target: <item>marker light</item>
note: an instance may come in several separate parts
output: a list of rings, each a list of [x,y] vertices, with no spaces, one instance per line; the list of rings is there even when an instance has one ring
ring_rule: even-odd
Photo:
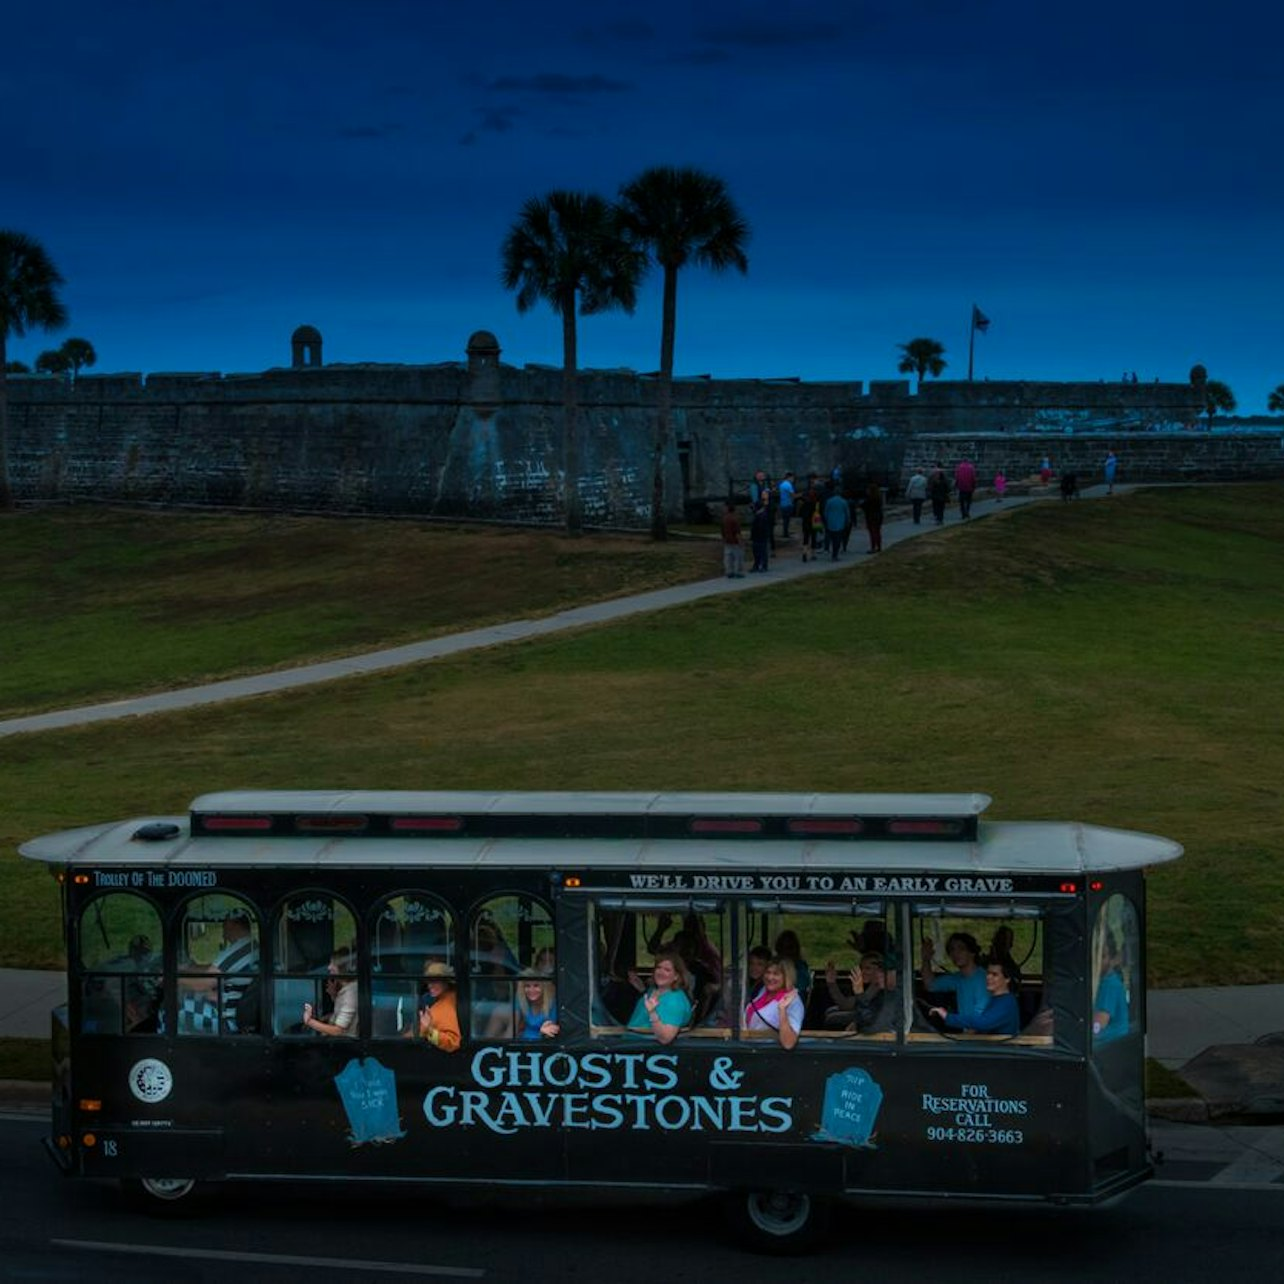
[[[1099,892],[1103,890],[1104,886],[1104,882],[1100,880],[1093,880],[1090,884],[1090,890],[1094,892]]]
[[[955,820],[925,819],[921,820],[893,819],[888,822],[886,828],[888,833],[905,835],[940,834],[954,835],[962,832],[962,822]]]
[[[97,1138],[95,1134],[91,1132],[86,1132],[82,1137],[82,1144],[86,1147],[93,1148],[97,1143]]]
[[[241,832],[270,830],[272,826],[272,818],[268,816],[202,816],[200,820],[201,828],[211,832]]]
[[[1078,886],[1076,882],[1070,881],[1066,881],[1059,884],[1059,892],[1066,894],[1073,894],[1077,892]]]
[[[78,1103],[78,1107],[81,1111],[88,1112],[97,1112],[102,1110],[102,1102],[98,1099],[81,1099]]]
[[[691,832],[704,834],[725,833],[744,834],[761,833],[763,828],[761,820],[746,818],[694,818],[690,824]]]
[[[582,886],[582,881],[580,877],[576,876],[568,876],[565,880],[565,886],[569,888],[578,888]]]
[[[854,818],[832,819],[807,819],[792,819],[787,822],[789,833],[817,835],[850,835],[859,834],[864,831],[864,825],[861,820]]]
[[[463,827],[463,820],[456,816],[404,816],[392,818],[389,828],[394,832],[459,832]]]
[[[87,885],[90,881],[90,877],[86,874],[77,874],[73,876],[73,883],[77,885]]]
[[[368,822],[367,816],[361,815],[300,815],[295,818],[295,828],[299,833],[338,832],[352,832],[366,829]]]

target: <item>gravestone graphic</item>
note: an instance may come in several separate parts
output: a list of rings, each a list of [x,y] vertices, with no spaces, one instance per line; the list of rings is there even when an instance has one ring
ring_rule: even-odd
[[[359,1060],[353,1057],[334,1079],[350,1125],[349,1140],[354,1147],[367,1143],[391,1143],[406,1135],[398,1116],[395,1074],[374,1058]]]
[[[863,1069],[852,1068],[831,1076],[826,1083],[820,1128],[809,1138],[814,1141],[836,1143],[858,1148],[876,1148],[872,1138],[879,1109],[883,1100],[883,1090]]]

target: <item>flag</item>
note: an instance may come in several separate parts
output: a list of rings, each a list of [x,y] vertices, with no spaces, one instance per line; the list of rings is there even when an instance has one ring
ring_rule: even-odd
[[[972,315],[972,328],[983,333],[987,331],[991,323],[989,318],[984,315],[974,303]]]

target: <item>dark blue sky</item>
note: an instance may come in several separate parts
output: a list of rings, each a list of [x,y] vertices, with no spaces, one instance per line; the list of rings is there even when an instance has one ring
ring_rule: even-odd
[[[327,361],[457,361],[472,329],[493,329],[509,362],[561,362],[559,326],[545,309],[520,318],[498,281],[498,246],[525,198],[563,186],[613,194],[649,164],[699,165],[724,177],[753,229],[748,276],[715,278],[690,270],[679,281],[678,373],[863,379],[895,377],[896,344],[922,334],[946,343],[950,377],[965,377],[972,300],[994,321],[977,343],[978,378],[1184,378],[1195,360],[1232,385],[1243,412],[1264,412],[1267,390],[1284,381],[1282,10],[1259,1],[1041,4],[1000,0],[602,2],[383,0],[188,4],[165,0],[69,0],[7,13],[0,111],[6,124],[0,223],[42,239],[67,279],[68,331],[96,343],[100,370],[256,370],[288,362],[288,334],[303,321],[322,329]],[[581,364],[654,369],[658,363],[658,278],[646,287],[636,316],[584,319]],[[28,360],[58,340],[36,335],[11,343],[11,356]]]

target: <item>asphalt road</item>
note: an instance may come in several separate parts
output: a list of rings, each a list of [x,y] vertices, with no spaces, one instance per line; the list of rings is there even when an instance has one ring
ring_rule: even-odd
[[[671,1284],[733,1280],[747,1284],[866,1279],[880,1284],[956,1278],[999,1284],[1003,1281],[1194,1282],[1284,1279],[1284,1188],[1155,1183],[1109,1208],[1070,1211],[950,1204],[845,1206],[827,1246],[814,1256],[785,1263],[746,1254],[727,1238],[716,1209],[706,1202],[687,1204],[548,1198],[535,1191],[486,1205],[457,1203],[426,1191],[360,1192],[253,1186],[231,1190],[204,1216],[159,1221],[128,1212],[114,1187],[64,1181],[37,1145],[46,1125],[39,1119],[0,1115],[0,1280],[229,1282],[430,1279]]]

